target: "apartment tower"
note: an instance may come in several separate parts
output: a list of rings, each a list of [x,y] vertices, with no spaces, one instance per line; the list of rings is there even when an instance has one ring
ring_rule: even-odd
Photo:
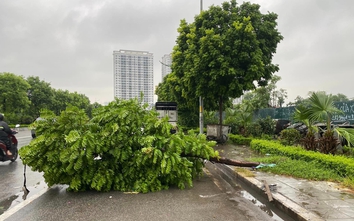
[[[143,103],[148,103],[151,107],[154,105],[153,102],[154,91],[153,84],[153,54],[145,51],[119,50],[113,52],[114,91],[114,97],[121,99],[129,99],[138,97],[139,98],[142,91],[144,96]]]
[[[164,78],[164,77],[170,73],[171,73],[172,58],[171,54],[167,54],[162,57],[162,82]]]

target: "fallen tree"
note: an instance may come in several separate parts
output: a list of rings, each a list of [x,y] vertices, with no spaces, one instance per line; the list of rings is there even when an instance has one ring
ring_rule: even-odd
[[[212,162],[225,164],[234,166],[247,167],[255,167],[259,165],[261,163],[257,162],[251,162],[241,161],[230,159],[223,157],[210,157],[209,160],[210,161]]]
[[[210,161],[210,162],[217,163],[225,164],[229,165],[243,167],[255,167],[259,165],[261,163],[257,162],[252,162],[242,161],[231,159],[225,157],[221,157],[217,156],[218,157],[209,157],[209,159],[206,159]],[[181,156],[192,158],[198,158],[197,156],[189,155],[183,155]]]
[[[91,120],[84,111],[74,107],[69,107],[58,116],[49,111],[41,111],[41,117],[46,120],[35,122],[32,126],[36,128],[36,138],[31,141],[29,145],[22,147],[19,151],[23,163],[31,167],[33,171],[43,172],[44,179],[48,186],[59,184],[68,184],[68,190],[76,191],[93,190],[102,191],[117,190],[122,191],[151,192],[169,188],[169,186],[177,186],[182,189],[193,184],[193,179],[203,174],[204,160],[218,159],[218,152],[213,149],[216,143],[207,140],[205,135],[198,135],[191,131],[188,135],[181,132],[174,134],[169,133],[172,125],[168,123],[167,118],[159,120],[155,111],[148,110],[138,99],[126,100],[115,100],[108,105],[98,108],[93,111]],[[189,155],[195,157],[184,157]]]

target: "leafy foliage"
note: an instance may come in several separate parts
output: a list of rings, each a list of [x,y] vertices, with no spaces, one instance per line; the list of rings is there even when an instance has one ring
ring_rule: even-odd
[[[264,118],[260,118],[253,122],[247,125],[245,129],[245,135],[248,136],[258,137],[259,138],[265,135],[272,136],[274,135],[274,132],[275,128],[273,120],[268,116],[269,117]]]
[[[307,150],[317,150],[317,149],[323,153],[329,154],[333,154],[337,152],[337,147],[340,143],[340,139],[345,138],[349,145],[354,145],[354,129],[350,128],[339,128],[335,126],[331,125],[331,118],[333,114],[339,114],[344,112],[334,106],[333,97],[332,95],[327,95],[322,92],[315,92],[309,97],[307,106],[301,106],[297,107],[295,112],[294,119],[301,121],[309,128],[306,136],[302,139],[302,143]],[[315,123],[320,122],[325,123],[326,126],[323,134],[318,140],[315,136],[319,130]]]
[[[158,101],[173,101],[178,103],[178,125],[186,127],[194,127],[198,125],[199,119],[199,103],[198,98],[194,97],[194,100],[191,96],[187,99],[182,96],[180,88],[177,83],[179,79],[172,74],[168,74],[168,75],[164,77],[163,82],[159,83],[159,84],[156,88],[155,92],[158,97]]]
[[[280,133],[280,138],[279,136],[280,142],[284,145],[294,145],[299,143],[301,138],[301,135],[299,131],[293,128],[289,128],[289,129],[282,130]]]
[[[88,190],[107,191],[112,190],[146,192],[162,190],[175,185],[182,189],[186,186],[192,186],[192,180],[202,173],[203,159],[209,159],[209,157],[217,157],[218,153],[212,148],[216,143],[207,141],[205,135],[197,135],[192,132],[186,135],[181,132],[170,134],[171,127],[166,118],[159,120],[155,111],[148,111],[137,99],[129,100],[120,100],[116,99],[107,106],[99,107],[93,111],[91,120],[84,111],[74,107],[69,107],[58,116],[49,111],[43,111],[41,115],[44,120],[35,122],[33,126],[37,129],[37,138],[32,140],[30,144],[20,149],[19,153],[24,163],[36,171],[43,172],[45,180],[49,186],[56,184],[69,184],[69,190],[79,191]]]
[[[243,136],[235,134],[229,134],[230,141],[235,144],[240,145],[250,145],[250,143],[252,140],[252,138],[247,138]]]
[[[261,126],[258,122],[257,123],[256,121],[251,123],[246,126],[245,131],[246,131],[245,136],[260,137],[261,137],[263,132]]]
[[[217,113],[214,111],[204,111],[203,115],[204,119],[204,125],[213,124],[218,124],[218,122]]]
[[[319,91],[315,92],[313,91],[309,91],[308,93],[308,97],[309,97],[314,93],[319,93],[324,95],[325,96],[332,96],[333,102],[345,102],[349,101],[348,97],[345,95],[340,93],[336,94],[332,94],[326,95],[328,94],[324,91]],[[301,105],[304,106],[308,106],[310,102],[309,99],[310,98],[302,98],[301,96],[297,96],[294,100],[294,102],[290,102],[286,105],[289,106],[297,106]]]
[[[227,108],[226,111],[226,119],[224,120],[224,124],[229,125],[231,126],[233,134],[234,133],[238,133],[242,135],[246,135],[247,134],[246,127],[252,122],[253,112],[252,105],[249,104],[249,102],[245,102],[236,105],[232,108]]]
[[[61,111],[65,110],[68,105],[78,106],[81,109],[85,109],[87,114],[91,115],[92,110],[101,105],[97,103],[91,104],[89,98],[82,94],[78,94],[77,92],[72,93],[66,90],[56,90],[50,87],[50,83],[40,80],[39,77],[30,76],[25,79],[25,77],[5,72],[0,74],[0,92],[1,96],[0,101],[0,113],[5,114],[7,123],[12,124],[31,124],[39,115],[41,109],[48,109],[59,115]]]
[[[339,176],[344,177],[348,177],[352,179],[354,176],[354,159],[341,156],[336,156],[324,154],[318,152],[308,151],[300,147],[289,146],[285,146],[279,143],[273,141],[269,141],[253,139],[250,146],[254,150],[263,154],[270,153],[268,154],[273,154],[281,156],[285,156],[290,158],[294,160],[301,160],[309,162],[314,161],[320,167],[327,168],[330,170],[336,171]]]
[[[18,76],[11,73],[3,72],[5,73],[0,73],[0,95],[1,93],[0,102],[0,113],[2,113],[6,116],[6,120],[10,123],[16,124],[15,120],[20,120],[20,117],[24,116],[27,109],[28,109],[30,102],[27,97],[27,92],[30,86],[22,76]]]
[[[265,118],[259,118],[256,122],[260,125],[262,129],[262,133],[268,135],[274,135],[275,127],[275,125],[273,119],[272,119],[268,116]]]
[[[50,86],[50,84],[46,82],[39,79],[39,77],[30,76],[26,78],[30,86],[30,88],[28,91],[28,98],[30,102],[29,114],[34,117],[34,119],[39,116],[41,108],[42,109],[49,109],[53,101],[53,94],[54,94],[53,90]],[[30,123],[34,122],[32,120]]]
[[[258,110],[263,108],[276,107],[280,107],[284,104],[284,100],[287,98],[287,93],[285,89],[282,89],[276,90],[277,88],[276,84],[280,79],[281,81],[281,77],[274,74],[271,78],[269,83],[265,86],[259,87],[252,91],[246,92],[242,100],[248,101],[253,106],[254,110]]]

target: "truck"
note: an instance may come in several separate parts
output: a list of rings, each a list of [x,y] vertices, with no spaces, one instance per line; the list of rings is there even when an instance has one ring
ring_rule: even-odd
[[[172,128],[171,133],[176,133],[177,128],[178,112],[177,107],[177,103],[175,102],[156,102],[155,105],[155,109],[158,113],[159,114],[158,117],[159,119],[163,118],[167,116],[168,117],[168,121],[172,126],[173,124],[173,130]]]

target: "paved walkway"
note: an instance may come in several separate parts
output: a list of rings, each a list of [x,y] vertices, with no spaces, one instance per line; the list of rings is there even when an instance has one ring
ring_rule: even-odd
[[[264,181],[271,186],[271,191],[273,199],[272,203],[289,214],[293,214],[299,220],[308,220],[315,221],[319,220],[334,221],[354,221],[354,192],[340,187],[336,183],[321,181],[310,181],[303,179],[298,179],[290,177],[275,175],[270,173],[266,173],[258,171],[253,171],[254,177],[247,177],[236,171],[234,166],[230,166],[219,164],[215,164],[220,171],[224,173],[231,181],[235,178],[241,180],[248,185],[261,192],[267,197],[267,196],[264,192]],[[248,147],[238,147],[231,145],[218,146],[220,150],[220,155],[233,159],[241,160],[247,158],[252,154]]]

